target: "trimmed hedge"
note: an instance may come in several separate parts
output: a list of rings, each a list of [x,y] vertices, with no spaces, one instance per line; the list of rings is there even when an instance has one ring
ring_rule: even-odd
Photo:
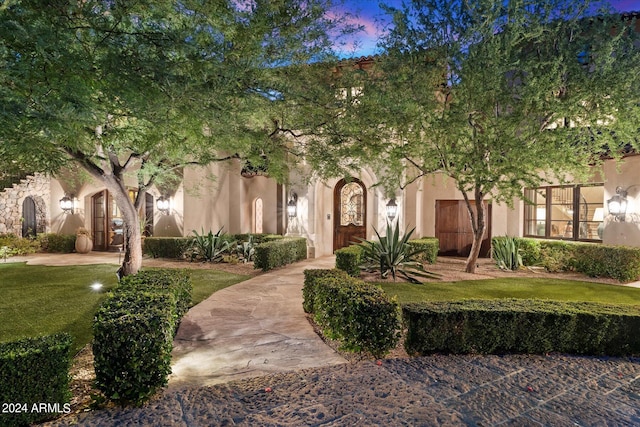
[[[390,299],[382,289],[374,285],[367,284],[338,270],[314,270],[305,273],[306,287],[304,306],[314,314],[314,318],[328,336],[341,340],[343,348],[353,351],[364,351],[379,357],[389,352],[398,343],[400,326],[399,308],[395,299]]]
[[[362,257],[365,250],[361,247],[356,245],[352,245],[347,247],[342,248],[335,251],[336,260],[335,265],[336,268],[346,272],[350,275],[354,277],[360,276],[361,272],[360,266],[362,262]]]
[[[338,269],[309,269],[304,271],[304,283],[302,291],[303,295],[303,308],[306,313],[315,313],[314,303],[315,305],[316,286],[317,287],[316,283],[318,279],[326,277],[343,278],[348,278],[349,276],[345,271]]]
[[[439,250],[439,240],[434,237],[424,237],[419,239],[411,240],[407,242],[411,248],[412,251],[417,250],[421,250],[421,253],[416,255],[415,259],[420,262],[426,262],[433,265],[436,261]]]
[[[146,237],[144,243],[144,253],[153,257],[154,258],[163,258],[182,259],[186,250],[190,247],[193,237]]]
[[[97,386],[109,399],[122,404],[140,404],[150,397],[161,387],[166,386],[171,369],[171,353],[173,346],[173,339],[181,317],[186,311],[191,300],[191,285],[187,277],[183,277],[183,273],[164,270],[142,271],[138,275],[125,277],[120,285],[107,298],[96,313],[93,327],[94,335],[93,351]]]
[[[594,303],[563,302],[532,300],[502,299],[498,300],[475,300],[410,304],[403,307],[403,317],[408,330],[405,344],[408,354],[459,353],[501,354],[506,353],[545,353],[553,351],[574,354],[618,356],[640,354],[640,306],[617,306]]]
[[[183,259],[185,254],[192,244],[193,236],[189,237],[146,237],[144,243],[144,253],[155,258],[160,258]],[[253,236],[253,241],[256,245],[262,243],[283,239],[285,236],[264,233],[256,234],[243,233],[230,235],[224,234],[224,240],[231,242],[245,242],[249,240],[249,235]]]
[[[574,270],[592,277],[603,277],[612,278],[622,282],[634,281],[640,279],[640,248],[577,242],[570,242],[558,240],[541,240],[529,238],[515,238],[519,241],[524,265],[528,266],[535,265],[541,265],[551,272]]]
[[[281,238],[263,243],[255,247],[254,263],[254,267],[267,271],[285,265],[302,260],[307,259],[307,242],[305,237],[287,237]]]
[[[178,321],[186,314],[190,307],[192,302],[192,293],[193,289],[188,270],[175,271],[177,270],[158,269],[156,270],[144,270],[139,272],[135,275],[127,276],[120,281],[119,286],[115,289],[114,293],[127,292],[149,292],[173,295],[176,301],[176,308],[175,313]]]
[[[631,282],[640,279],[640,248],[619,246],[599,245],[580,245],[575,248],[575,264],[576,270],[584,273],[592,277],[610,277],[622,282]]]
[[[3,413],[0,420],[0,424],[7,426],[22,426],[51,419],[63,413],[70,412],[69,402],[71,397],[69,386],[70,380],[69,371],[71,362],[70,351],[72,340],[69,334],[64,333],[36,338],[29,338],[17,341],[0,344],[0,403],[21,406],[8,409],[13,413]],[[43,404],[49,404],[45,409],[39,406]]]

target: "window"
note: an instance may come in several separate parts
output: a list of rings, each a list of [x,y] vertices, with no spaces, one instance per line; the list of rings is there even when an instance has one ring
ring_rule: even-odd
[[[568,240],[585,240],[598,241],[602,240],[604,188],[602,184],[545,187],[524,190],[526,202],[524,214],[524,235],[529,237],[554,238]]]

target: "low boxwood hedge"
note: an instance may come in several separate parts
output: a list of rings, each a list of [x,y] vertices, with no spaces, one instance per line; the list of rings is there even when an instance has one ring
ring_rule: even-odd
[[[415,250],[420,250],[421,252],[415,256],[416,261],[425,262],[433,265],[436,261],[439,250],[439,240],[434,237],[424,237],[422,238],[408,241],[412,251]]]
[[[154,258],[161,258],[182,259],[186,251],[189,247],[193,239],[192,237],[146,237],[144,243],[144,253],[153,257]]]
[[[0,418],[0,424],[4,426],[21,426],[43,421],[56,417],[63,413],[70,413],[69,403],[71,396],[69,388],[70,377],[69,372],[71,360],[70,351],[72,340],[69,334],[64,333],[36,338],[30,338],[0,344],[0,403],[13,406],[4,408]]]
[[[360,246],[352,245],[347,247],[342,248],[335,251],[336,260],[335,264],[336,268],[344,271],[354,277],[360,276],[361,272],[360,266],[362,262],[362,257],[365,250]]]
[[[268,241],[260,244],[255,247],[254,263],[254,267],[262,269],[264,271],[268,271],[275,268],[303,260],[307,258],[307,240],[303,237],[287,237]]]
[[[47,233],[38,235],[42,251],[52,253],[71,253],[75,251],[75,247],[76,235],[74,234],[70,235],[53,233]]]
[[[344,271],[339,269],[308,269],[304,271],[304,283],[302,291],[303,295],[303,308],[306,313],[315,313],[315,299],[317,283],[318,279],[326,277],[347,278],[348,274]]]
[[[451,302],[435,302],[405,305],[402,310],[407,332],[405,346],[409,354],[460,353],[500,354],[505,353],[546,353],[552,351],[575,354],[618,356],[640,354],[640,306],[618,306],[593,303],[545,301],[540,300],[502,299],[498,300],[471,300]]]
[[[191,285],[187,277],[183,273],[164,270],[142,271],[137,276],[127,276],[121,283],[107,298],[99,308],[95,316],[93,328],[94,334],[93,350],[97,386],[109,399],[122,404],[138,404],[142,403],[167,383],[171,368],[170,364],[174,335],[181,317],[187,310],[191,300]]]
[[[383,290],[377,286],[365,283],[338,270],[309,270],[305,274],[305,310],[312,312],[315,320],[329,337],[341,340],[344,349],[354,351],[364,351],[379,357],[389,352],[398,343],[400,325],[399,308],[395,299],[389,298]]]

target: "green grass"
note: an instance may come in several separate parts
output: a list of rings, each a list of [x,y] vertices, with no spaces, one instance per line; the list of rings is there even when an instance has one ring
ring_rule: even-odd
[[[69,332],[74,338],[73,351],[77,351],[92,340],[91,330],[94,313],[105,296],[106,292],[117,284],[116,273],[117,265],[95,265],[58,267],[42,266],[28,266],[23,263],[0,264],[0,342],[61,332]],[[212,270],[189,270],[194,287],[193,304],[198,303],[216,291],[244,280],[249,277]],[[101,292],[93,291],[90,286],[97,281],[104,285]]]
[[[478,280],[454,282],[433,282],[416,285],[408,283],[381,283],[380,285],[390,296],[397,295],[400,304],[412,302],[456,300],[467,299],[498,299],[502,298],[541,299],[561,301],[577,301],[640,305],[640,289],[620,286],[586,282],[566,280],[526,278],[503,278],[499,279]]]

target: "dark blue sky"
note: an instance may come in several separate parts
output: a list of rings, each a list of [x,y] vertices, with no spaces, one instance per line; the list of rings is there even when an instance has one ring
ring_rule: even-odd
[[[365,30],[348,42],[342,50],[342,55],[348,57],[373,55],[376,51],[376,41],[386,17],[380,9],[378,0],[345,0],[345,7],[348,11],[358,15],[354,23],[362,26]],[[636,11],[640,12],[640,0],[610,0],[609,2],[617,11],[624,12]],[[386,0],[385,3],[396,7],[400,7],[402,0]]]

